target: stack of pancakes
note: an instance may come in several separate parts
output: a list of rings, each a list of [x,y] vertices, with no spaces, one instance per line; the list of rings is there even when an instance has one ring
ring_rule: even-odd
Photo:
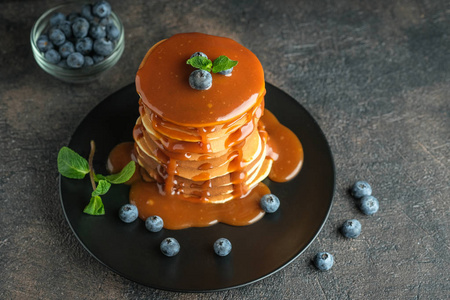
[[[264,110],[264,80],[259,62],[251,52],[232,40],[196,33],[177,35],[159,43],[149,50],[140,67],[137,77],[137,89],[140,96],[140,116],[137,121],[133,133],[135,141],[135,157],[140,166],[144,180],[156,180],[162,193],[179,196],[183,199],[196,202],[222,203],[232,199],[242,197],[267,176],[271,168],[272,160],[266,157],[267,134],[259,120]],[[189,74],[194,69],[185,63],[192,53],[200,51],[213,56],[225,55],[239,62],[230,77],[213,73],[213,84],[210,90],[204,91],[193,90],[188,83]],[[248,74],[252,79],[248,85],[241,82]]]

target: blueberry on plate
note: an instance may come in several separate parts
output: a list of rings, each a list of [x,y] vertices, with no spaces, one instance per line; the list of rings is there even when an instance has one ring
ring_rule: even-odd
[[[229,69],[218,72],[216,73],[219,74],[224,75],[228,75],[232,73],[233,69],[233,67],[229,68]]]
[[[115,40],[119,37],[120,33],[120,32],[116,25],[114,24],[110,24],[106,26],[106,28],[107,38],[111,40]]]
[[[89,37],[87,36],[78,40],[77,41],[75,47],[76,51],[82,53],[80,54],[86,55],[90,53],[92,51],[93,47],[93,40]]]
[[[54,45],[59,46],[63,44],[66,40],[66,36],[65,35],[61,30],[55,27],[53,27],[49,29],[48,36],[50,40]]]
[[[92,57],[88,56],[84,56],[84,63],[83,67],[85,67],[92,66],[94,63],[94,61]]]
[[[122,221],[126,223],[130,223],[134,221],[138,218],[138,210],[136,206],[132,204],[126,204],[122,206],[119,211],[119,217]]]
[[[88,21],[85,18],[79,17],[75,19],[72,24],[72,32],[75,38],[82,38],[87,36],[88,35],[89,27],[90,26]]]
[[[370,195],[369,196],[365,196],[361,198],[359,205],[360,210],[366,215],[372,215],[376,213],[378,211],[379,207],[379,204],[378,199]]]
[[[51,49],[46,52],[45,52],[44,56],[47,61],[51,63],[56,64],[61,60],[61,57],[59,53],[55,49]]]
[[[60,12],[56,12],[51,16],[49,20],[50,26],[55,26],[66,20],[66,16],[62,13]]]
[[[73,43],[69,41],[67,41],[59,47],[59,52],[62,58],[67,58],[71,53],[75,52],[75,49]]]
[[[39,50],[43,52],[45,52],[51,49],[53,49],[53,43],[49,40],[47,35],[43,34],[38,37],[36,44]]]
[[[196,53],[192,54],[190,58],[192,58],[197,56],[201,56],[207,58],[208,58],[207,55],[202,52],[194,52]]]
[[[346,220],[343,224],[341,228],[341,232],[345,237],[350,238],[357,238],[361,233],[361,224],[358,220],[354,219],[349,219],[351,220]]]
[[[106,34],[105,26],[99,24],[94,22],[91,22],[89,31],[89,35],[94,39],[98,39],[103,38],[107,35]]]
[[[212,77],[210,73],[204,70],[199,70],[199,69],[192,72],[189,77],[189,83],[192,88],[198,90],[205,90],[209,89],[212,85]]]
[[[260,205],[263,210],[268,213],[273,213],[278,210],[278,209],[280,205],[280,201],[278,197],[273,194],[265,194],[260,200]]]
[[[314,263],[318,270],[319,269],[321,271],[326,271],[332,268],[332,267],[334,263],[334,259],[333,255],[327,252],[319,252],[321,253],[317,253],[314,259]]]
[[[160,249],[163,254],[169,257],[170,257],[174,256],[178,254],[180,250],[180,245],[176,239],[171,237],[168,237],[163,240],[160,245]]]
[[[162,230],[164,223],[161,217],[154,215],[155,216],[151,216],[146,219],[145,224],[146,228],[151,232],[158,232]]]
[[[355,182],[351,189],[351,192],[352,196],[359,199],[360,198],[367,195],[371,195],[372,191],[370,184],[365,181],[359,181]]]
[[[94,51],[99,55],[103,56],[107,56],[111,54],[112,53],[114,49],[114,45],[112,41],[106,40],[105,38],[95,39],[93,46]]]
[[[96,16],[100,18],[103,18],[109,16],[111,13],[111,8],[110,4],[106,1],[98,1],[93,5],[92,9],[92,13]]]
[[[220,239],[216,240],[213,246],[214,250],[215,253],[220,256],[226,256],[230,253],[232,249],[232,245],[230,241],[228,239],[224,238],[218,238]]]

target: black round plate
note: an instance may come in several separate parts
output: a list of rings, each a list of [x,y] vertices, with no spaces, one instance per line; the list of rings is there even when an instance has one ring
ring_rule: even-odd
[[[331,208],[335,183],[334,165],[331,152],[323,133],[313,118],[298,102],[274,86],[267,84],[266,107],[286,126],[298,136],[304,148],[305,161],[301,171],[294,179],[286,183],[277,183],[265,180],[270,190],[280,198],[281,206],[276,213],[266,215],[254,225],[240,227],[218,224],[204,228],[192,228],[174,231],[164,229],[158,233],[152,233],[146,230],[142,220],[129,224],[122,223],[118,217],[118,209],[128,201],[129,185],[115,185],[103,198],[106,214],[102,216],[92,216],[82,213],[89,200],[92,189],[88,178],[77,180],[60,177],[60,193],[63,210],[70,226],[82,245],[99,261],[117,273],[131,280],[150,287],[167,290],[187,292],[202,291],[215,291],[243,286],[269,276],[291,262],[305,250],[318,234],[326,220]],[[109,152],[116,145],[125,141],[132,141],[132,130],[138,115],[138,98],[134,84],[130,84],[105,99],[88,114],[75,131],[68,146],[87,159],[90,148],[90,140],[94,140],[97,148],[94,159],[94,167],[97,173],[106,174],[105,166]],[[182,248],[176,257],[165,257],[160,251],[159,246],[164,237],[176,237]],[[218,257],[213,250],[213,242],[220,237],[227,237],[232,243],[232,252],[227,257]]]

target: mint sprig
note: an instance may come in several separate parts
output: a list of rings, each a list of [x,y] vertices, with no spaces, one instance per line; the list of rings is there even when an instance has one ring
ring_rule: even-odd
[[[89,172],[91,184],[93,189],[90,201],[83,211],[84,213],[92,215],[104,215],[105,213],[104,205],[100,196],[105,195],[109,190],[112,184],[119,184],[124,183],[132,177],[136,168],[134,161],[130,161],[119,173],[106,176],[99,174],[95,174],[93,167],[93,158],[95,151],[95,145],[94,141],[91,141],[91,149],[88,161],[70,148],[66,147],[62,147],[59,152],[57,160],[58,170],[62,176],[73,179],[83,179]]]
[[[239,61],[235,61],[230,59],[226,56],[222,55],[215,59],[213,63],[210,59],[209,59],[203,56],[196,56],[189,59],[188,59],[186,63],[192,66],[192,67],[210,72],[216,73],[227,70],[237,65]]]

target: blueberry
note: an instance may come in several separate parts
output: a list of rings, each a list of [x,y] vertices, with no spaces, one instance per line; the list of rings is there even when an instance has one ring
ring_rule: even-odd
[[[92,50],[93,46],[93,42],[91,38],[89,37],[85,37],[78,40],[77,41],[75,47],[76,51],[80,52],[81,54],[85,55],[89,54]]]
[[[354,219],[352,219],[344,222],[341,228],[341,232],[345,237],[350,238],[356,238],[360,235],[361,231],[361,224],[358,220]]]
[[[68,38],[72,37],[72,29],[71,22],[66,20],[65,20],[58,24],[57,27],[59,29],[65,34],[66,38]]]
[[[62,58],[67,58],[71,53],[75,52],[73,43],[69,41],[67,41],[59,47],[59,52]]]
[[[104,38],[100,38],[102,39],[96,39],[93,46],[94,51],[98,54],[103,56],[107,56],[111,54],[112,53],[114,49],[114,45],[112,41],[107,40]]]
[[[115,40],[119,37],[120,33],[120,32],[116,25],[114,24],[110,24],[106,26],[106,28],[107,38],[111,40]]]
[[[156,215],[146,218],[145,225],[148,230],[152,232],[158,232],[162,230],[164,224],[162,218]]]
[[[233,69],[233,67],[232,67],[228,69],[223,71],[217,72],[217,74],[226,75],[228,75],[232,73]]]
[[[204,70],[195,70],[190,74],[189,78],[189,82],[190,86],[194,89],[201,90],[205,90],[209,89],[212,85],[212,77],[210,73]]]
[[[371,195],[372,191],[370,184],[364,181],[357,181],[352,187],[351,192],[352,196],[356,198],[362,198],[362,197],[367,195]]]
[[[176,239],[171,237],[168,237],[163,240],[160,245],[160,249],[163,254],[169,257],[170,257],[174,256],[178,254],[180,250],[180,245]]]
[[[92,66],[94,63],[94,61],[92,57],[88,56],[84,56],[84,63],[83,67]]]
[[[100,18],[103,18],[109,16],[111,12],[111,8],[110,4],[106,1],[98,1],[93,5],[92,9],[92,13],[96,16]]]
[[[45,52],[44,56],[47,61],[51,63],[56,64],[61,60],[61,57],[59,53],[54,49],[51,49],[46,52]]]
[[[66,20],[66,16],[62,13],[60,12],[56,12],[51,16],[49,20],[50,26],[55,26]]]
[[[106,18],[101,18],[99,21],[99,25],[104,26],[106,27],[107,25],[112,24],[113,24],[113,21],[108,17],[104,17]]]
[[[107,35],[106,34],[105,26],[99,24],[94,22],[91,22],[89,31],[89,35],[94,39],[98,39],[103,38]]]
[[[79,15],[77,12],[73,12],[71,13],[67,16],[67,20],[72,23],[73,23],[76,18],[80,17],[80,13]]]
[[[190,58],[192,58],[197,56],[201,56],[207,58],[208,58],[207,55],[202,52],[194,52],[196,53],[192,54]]]
[[[228,239],[224,238],[218,238],[220,239],[216,240],[213,247],[216,254],[220,256],[226,256],[230,253],[232,249],[232,245],[230,241]]]
[[[379,207],[379,204],[378,199],[370,195],[368,196],[364,196],[360,201],[359,207],[362,212],[366,215],[372,215],[376,213],[378,211]]]
[[[94,19],[94,17],[92,13],[92,5],[88,4],[84,4],[82,7],[81,12],[81,16],[87,20],[90,21]]]
[[[57,65],[64,68],[69,68],[67,64],[67,60],[65,59],[61,59],[58,63]]]
[[[67,58],[67,65],[71,68],[78,69],[76,68],[81,68],[84,64],[84,57],[81,53],[77,52],[73,52],[75,53],[71,53]]]
[[[36,44],[37,46],[40,51],[45,52],[51,49],[53,49],[53,43],[50,41],[49,40],[47,35],[43,34],[38,37]]]
[[[119,211],[119,217],[122,221],[126,223],[130,223],[134,221],[138,218],[138,210],[136,206],[132,204],[126,204],[122,206]]]
[[[93,55],[92,56],[92,57],[94,61],[95,64],[100,62],[104,60],[105,58],[105,57],[101,55],[97,55],[95,54]]]
[[[72,31],[73,35],[77,38],[82,38],[86,36],[87,36],[89,28],[89,23],[85,18],[79,17],[75,19],[72,24]]]
[[[279,207],[280,205],[280,201],[278,197],[272,194],[265,194],[260,200],[260,205],[263,210],[268,213],[272,213],[276,211]]]
[[[50,40],[54,45],[59,46],[63,44],[66,40],[66,38],[63,32],[59,29],[55,27],[51,27],[48,33],[48,36]]]
[[[321,271],[326,271],[332,268],[332,267],[334,263],[334,259],[333,255],[327,252],[319,252],[321,253],[317,253],[314,259],[314,263],[317,268]]]

